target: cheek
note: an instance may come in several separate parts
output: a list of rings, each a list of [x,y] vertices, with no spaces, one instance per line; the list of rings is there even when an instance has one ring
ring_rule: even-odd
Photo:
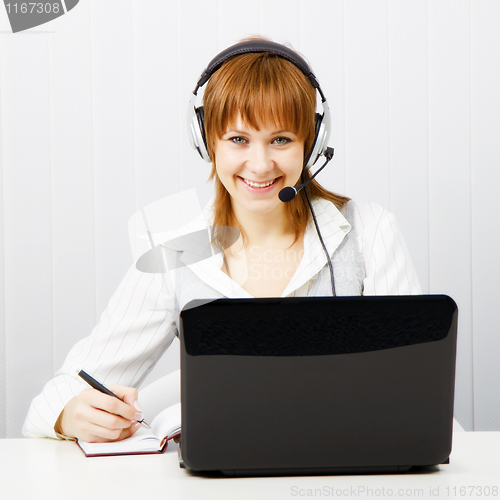
[[[214,164],[216,173],[218,178],[220,182],[228,192],[232,191],[233,185],[234,184],[233,180],[233,176],[234,172],[230,168],[227,162],[225,157],[220,156],[216,156]]]
[[[220,148],[215,156],[215,163],[217,172],[220,179],[224,178],[229,180],[232,177],[238,174],[241,169],[241,162],[239,159],[237,154],[232,151],[228,151],[223,148]]]
[[[217,173],[220,179],[222,180],[226,179],[231,176],[231,172],[229,170],[227,162],[225,161],[226,159],[220,156],[216,156],[215,164]]]
[[[292,177],[300,178],[303,168],[304,161],[303,160],[303,149],[298,149],[292,153],[290,156],[287,163],[289,166],[289,175],[294,176]]]

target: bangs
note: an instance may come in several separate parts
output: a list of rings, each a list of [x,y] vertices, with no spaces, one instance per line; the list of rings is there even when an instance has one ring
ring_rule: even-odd
[[[235,122],[239,115],[245,124],[257,130],[263,125],[292,132],[305,143],[305,154],[309,151],[314,135],[314,119],[316,108],[316,92],[303,73],[292,63],[280,57],[267,53],[251,53],[238,56],[226,62],[208,81],[203,100],[207,144],[211,158],[216,138],[220,139]]]
[[[213,179],[215,185],[214,214],[213,227],[234,227],[239,229],[244,239],[245,236],[243,229],[235,218],[230,195],[218,177],[214,155],[216,139],[221,139],[229,127],[234,126],[239,115],[246,125],[258,130],[262,127],[276,128],[293,132],[299,139],[304,141],[304,160],[311,149],[315,133],[316,91],[302,71],[289,61],[270,53],[250,53],[236,56],[226,62],[208,80],[203,97],[204,123],[207,149],[212,161],[212,167],[209,179]],[[305,232],[309,218],[309,209],[304,189],[293,200],[285,204],[286,216],[295,233],[294,243]],[[310,196],[323,198],[333,202],[339,209],[350,199],[325,190],[314,178],[307,189]],[[218,248],[224,248],[224,242],[218,239],[218,235],[212,232],[212,239]],[[310,179],[311,175],[307,169],[304,173],[304,180]]]

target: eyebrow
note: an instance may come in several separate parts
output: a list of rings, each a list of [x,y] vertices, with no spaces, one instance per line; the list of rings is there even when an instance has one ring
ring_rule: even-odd
[[[233,133],[242,134],[240,135],[244,135],[248,132],[238,130],[236,129],[231,129],[224,133],[223,135],[225,135]],[[286,130],[277,130],[279,131],[274,131],[269,135],[275,135],[285,133],[295,135],[292,131]]]

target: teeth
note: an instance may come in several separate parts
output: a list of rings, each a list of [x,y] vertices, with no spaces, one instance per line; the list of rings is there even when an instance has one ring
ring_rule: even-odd
[[[265,183],[261,183],[261,184],[250,181],[246,179],[243,179],[248,186],[260,188],[266,187],[274,183],[276,179],[273,180]]]

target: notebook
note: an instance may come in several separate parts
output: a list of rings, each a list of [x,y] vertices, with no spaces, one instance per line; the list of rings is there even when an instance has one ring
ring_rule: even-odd
[[[430,466],[447,462],[451,451],[458,307],[451,298],[443,295],[364,297],[314,297],[200,300],[189,303],[180,314],[182,438],[180,452],[181,465],[193,471],[221,471],[227,475],[260,475],[403,472],[415,466]]]

